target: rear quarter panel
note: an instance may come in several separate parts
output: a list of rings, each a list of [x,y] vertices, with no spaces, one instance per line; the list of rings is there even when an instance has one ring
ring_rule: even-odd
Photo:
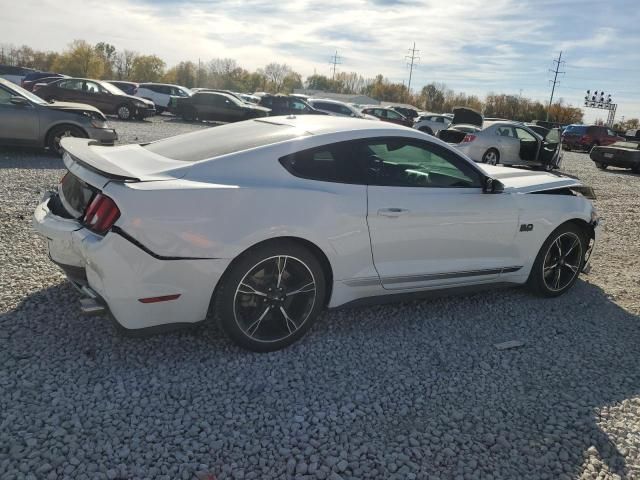
[[[312,242],[324,252],[332,266],[334,280],[376,275],[372,264],[368,229],[366,222],[366,186],[315,181],[294,177],[280,165],[276,157],[262,158],[263,153],[244,155],[241,161],[233,155],[192,170],[181,180],[125,184],[109,183],[104,192],[114,198],[121,211],[121,216],[116,225],[157,254],[171,256],[233,259],[248,248],[265,240],[281,237],[297,237]]]

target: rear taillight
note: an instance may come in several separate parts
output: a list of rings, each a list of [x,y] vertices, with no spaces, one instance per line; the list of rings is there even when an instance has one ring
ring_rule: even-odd
[[[95,233],[102,234],[106,233],[113,225],[120,216],[120,212],[114,201],[110,198],[102,193],[97,193],[87,208],[83,220],[86,227]]]
[[[466,134],[462,141],[462,143],[468,143],[472,142],[476,139],[476,135],[470,134]]]

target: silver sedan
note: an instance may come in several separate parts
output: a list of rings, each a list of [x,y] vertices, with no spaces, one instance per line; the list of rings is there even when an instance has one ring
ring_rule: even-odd
[[[452,135],[450,130],[446,140],[475,161],[489,164],[518,165],[541,167],[548,171],[559,167],[561,157],[560,138],[557,129],[552,129],[544,138],[540,135],[524,125],[517,122],[504,121],[491,123],[485,122],[484,127],[472,133],[462,132],[458,135]],[[451,130],[456,130],[458,127],[453,126]]]

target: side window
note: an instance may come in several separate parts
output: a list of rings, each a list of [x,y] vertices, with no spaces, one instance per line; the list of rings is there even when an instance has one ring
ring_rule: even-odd
[[[290,107],[292,110],[299,111],[307,111],[309,110],[306,104],[298,100],[292,99],[290,102]]]
[[[59,84],[56,85],[60,88],[71,90],[82,90],[83,84],[84,83],[80,80],[68,80],[57,83]]]
[[[347,116],[351,116],[353,113],[348,107],[337,105],[337,106],[339,113],[340,113]]]
[[[480,188],[482,179],[480,173],[465,160],[441,146],[426,142],[415,141],[403,138],[384,138],[365,141],[359,144],[356,156],[361,159],[366,168],[368,184],[374,185],[408,187],[459,188]]]
[[[512,127],[506,126],[502,127],[497,127],[496,130],[496,134],[499,136],[511,137],[514,138],[515,134]]]
[[[280,162],[289,172],[295,176],[318,181],[340,183],[363,184],[361,170],[357,162],[350,153],[350,142],[342,142],[299,152],[280,158]]]
[[[387,114],[386,117],[390,119],[398,120],[402,118],[402,116],[394,111],[391,110],[387,110],[386,113]]]
[[[616,135],[612,130],[608,129],[607,130],[607,135],[610,136],[616,136]]]
[[[373,115],[380,118],[387,118],[387,114],[386,116],[387,111],[382,109],[374,109],[374,111]]]
[[[444,125],[445,121],[443,117],[435,117],[435,121],[438,123],[443,123]]]
[[[536,141],[535,137],[525,130],[520,128],[515,128],[516,134],[518,139],[525,141]]]
[[[83,90],[91,94],[98,94],[100,91],[100,87],[96,83],[88,81],[83,82]]]
[[[11,104],[10,100],[13,95],[10,91],[3,89],[5,88],[0,88],[0,105],[9,105]]]

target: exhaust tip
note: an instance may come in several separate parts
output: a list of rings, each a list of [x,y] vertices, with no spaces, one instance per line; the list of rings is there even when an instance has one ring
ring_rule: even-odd
[[[99,303],[95,299],[89,298],[81,298],[80,301],[80,308],[82,313],[86,315],[99,315],[105,313],[106,309],[105,306]]]

